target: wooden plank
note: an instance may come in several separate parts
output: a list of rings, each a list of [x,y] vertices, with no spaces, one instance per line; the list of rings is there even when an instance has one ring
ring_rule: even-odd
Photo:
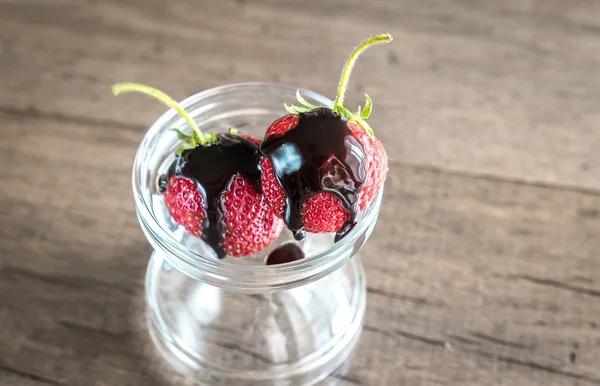
[[[367,330],[383,335],[381,340],[395,339],[395,343],[424,350],[419,354],[402,356],[396,370],[399,378],[407,365],[418,366],[417,378],[427,376],[452,384],[567,384],[577,381],[598,384],[600,380],[595,370],[599,357],[596,299],[600,294],[597,278],[599,267],[596,257],[599,246],[600,218],[596,209],[600,203],[599,195],[441,173],[428,168],[394,167],[385,191],[388,202],[398,203],[395,209],[389,207],[380,215],[380,224],[363,254],[370,282]],[[453,345],[451,353],[443,346],[447,342]],[[373,384],[379,384],[381,378],[375,378]]]
[[[600,195],[594,192],[447,173],[434,168],[407,166],[392,161],[379,225],[361,255],[370,281],[366,326],[353,365],[339,385],[443,384],[448,385],[585,385],[600,384],[600,331],[596,316],[600,313],[600,264],[595,256],[600,248]],[[150,249],[135,220],[129,177],[133,154],[142,131],[134,127],[104,127],[102,121],[72,123],[52,116],[20,116],[0,112],[0,162],[11,166],[0,169],[4,189],[0,197],[0,350],[0,381],[18,385],[162,385],[168,382],[187,383],[159,361],[147,333],[144,320],[143,277]]]
[[[515,179],[600,189],[599,83],[600,75],[600,8],[594,0],[505,1],[481,0],[443,1],[383,0],[367,3],[357,0],[342,0],[290,2],[273,0],[255,1],[235,0],[203,3],[201,7],[193,0],[175,2],[127,0],[79,1],[1,0],[0,5],[0,110],[26,112],[28,108],[77,120],[90,118],[146,127],[162,110],[142,98],[113,99],[108,92],[110,84],[129,79],[153,84],[180,98],[219,84],[244,81],[279,81],[298,85],[331,95],[335,88],[339,69],[353,44],[369,34],[387,30],[395,35],[395,44],[370,51],[357,66],[347,106],[359,103],[362,92],[368,92],[376,102],[372,123],[395,163],[427,165],[482,175],[506,176]]]

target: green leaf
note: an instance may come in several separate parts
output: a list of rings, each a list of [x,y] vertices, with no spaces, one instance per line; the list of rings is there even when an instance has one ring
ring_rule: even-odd
[[[212,132],[208,137],[207,140],[207,144],[212,145],[212,144],[216,144],[218,142],[218,138],[216,132]]]
[[[301,96],[300,91],[298,88],[296,92],[296,97],[299,103],[303,106],[309,109],[309,110],[314,109],[317,107],[308,102]]]
[[[313,109],[312,108],[301,106],[297,106],[293,105],[289,106],[288,105],[284,103],[284,108],[291,114],[296,115],[300,113],[304,113],[309,111]]]
[[[339,105],[334,108],[334,112],[338,114],[342,117],[349,120],[354,116],[349,110],[344,107],[340,105]]]
[[[184,151],[187,150],[187,147],[182,145],[183,146],[178,147],[175,152],[176,157],[177,156],[181,156]]]
[[[196,144],[201,143],[202,143],[202,141],[199,135],[196,131],[192,131],[193,139],[194,140]]]
[[[239,130],[236,128],[231,127],[228,131],[230,135],[234,135],[234,136],[239,134]]]
[[[287,112],[294,115],[296,115],[299,113],[295,110],[295,106],[288,106],[288,105],[284,103],[284,107]]]
[[[196,139],[195,138],[184,133],[177,129],[170,129],[170,131],[172,131],[176,133],[178,138],[182,141],[192,146],[195,146],[195,144],[201,141],[196,141]]]
[[[372,101],[369,95],[365,94],[366,100],[365,106],[363,111],[357,115],[360,115],[362,118],[367,119],[370,115],[372,111]]]

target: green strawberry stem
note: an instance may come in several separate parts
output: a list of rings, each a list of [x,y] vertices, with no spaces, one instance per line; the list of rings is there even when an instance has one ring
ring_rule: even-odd
[[[366,100],[364,108],[358,107],[358,111],[353,113],[343,106],[348,83],[352,70],[357,59],[360,54],[372,45],[389,42],[393,40],[391,35],[387,34],[382,34],[368,39],[364,41],[353,51],[345,65],[342,72],[335,101],[332,107],[332,111],[348,121],[354,121],[366,131],[371,138],[375,137],[374,133],[372,129],[369,125],[366,120],[370,116],[372,109],[372,99],[365,93]],[[296,98],[301,106],[290,105],[284,104],[284,108],[291,114],[299,114],[309,112],[317,107],[308,102],[300,95],[300,91],[297,90]]]
[[[193,120],[181,106],[173,99],[166,94],[154,88],[142,84],[134,83],[121,83],[113,86],[112,91],[115,96],[125,92],[139,92],[153,97],[176,111],[180,116],[184,118],[192,130],[194,134],[196,134],[192,137],[200,143],[204,145],[212,141],[214,136],[205,136]]]
[[[334,100],[333,110],[335,111],[341,107],[342,108],[349,79],[356,60],[360,54],[372,45],[389,42],[393,40],[391,34],[382,34],[370,38],[364,41],[353,51],[345,65],[342,72],[335,101]]]

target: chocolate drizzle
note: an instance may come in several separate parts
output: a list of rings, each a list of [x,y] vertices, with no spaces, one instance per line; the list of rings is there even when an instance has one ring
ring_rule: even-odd
[[[244,176],[247,180],[260,193],[260,171],[258,165],[258,145],[249,140],[236,135],[224,134],[217,134],[218,142],[209,146],[198,145],[194,148],[185,150],[174,162],[169,169],[168,178],[175,176],[183,176],[195,182],[204,202],[204,208],[207,214],[203,221],[202,228],[202,239],[213,248],[219,258],[223,258],[226,254],[223,248],[225,227],[224,218],[224,210],[221,203],[221,196],[223,192],[229,189],[229,185],[237,174]]]
[[[366,178],[365,155],[363,147],[353,135],[345,120],[327,108],[318,108],[299,115],[299,120],[296,126],[283,134],[270,136],[263,141],[260,147],[260,152],[271,161],[275,176],[285,195],[284,221],[296,239],[300,240],[304,238],[302,211],[305,201],[313,195],[322,192],[328,192],[339,198],[348,215],[347,221],[337,233],[335,239],[336,243],[353,228],[358,210],[358,193]]]
[[[305,255],[302,249],[297,245],[291,242],[287,242],[275,249],[266,257],[265,262],[266,265],[271,265],[282,264],[298,260],[305,258]]]

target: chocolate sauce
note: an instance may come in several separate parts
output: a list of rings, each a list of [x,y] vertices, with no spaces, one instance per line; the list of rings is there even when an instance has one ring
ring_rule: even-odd
[[[353,228],[358,210],[358,193],[366,178],[366,170],[365,165],[366,157],[362,146],[353,135],[345,120],[328,108],[318,108],[299,115],[299,120],[296,126],[283,134],[270,136],[263,141],[260,147],[260,152],[271,161],[276,178],[285,195],[284,221],[296,239],[301,240],[305,235],[303,228],[302,209],[306,200],[313,195],[322,192],[329,192],[340,199],[343,207],[348,213],[348,219],[336,235],[335,241],[339,241]]]
[[[306,256],[305,255],[301,248],[292,242],[288,242],[273,250],[267,257],[265,261],[265,265],[273,265],[286,263],[302,259]]]
[[[255,189],[260,193],[260,171],[258,165],[258,145],[249,140],[238,136],[227,134],[217,134],[218,142],[209,146],[199,145],[192,149],[185,150],[172,164],[169,171],[168,177],[179,176],[187,177],[196,183],[199,191],[203,198],[204,205],[207,215],[203,221],[202,228],[202,239],[213,248],[219,258],[223,258],[226,254],[223,247],[225,227],[224,218],[224,210],[221,204],[221,194],[229,189],[229,185],[237,174],[244,176]]]

